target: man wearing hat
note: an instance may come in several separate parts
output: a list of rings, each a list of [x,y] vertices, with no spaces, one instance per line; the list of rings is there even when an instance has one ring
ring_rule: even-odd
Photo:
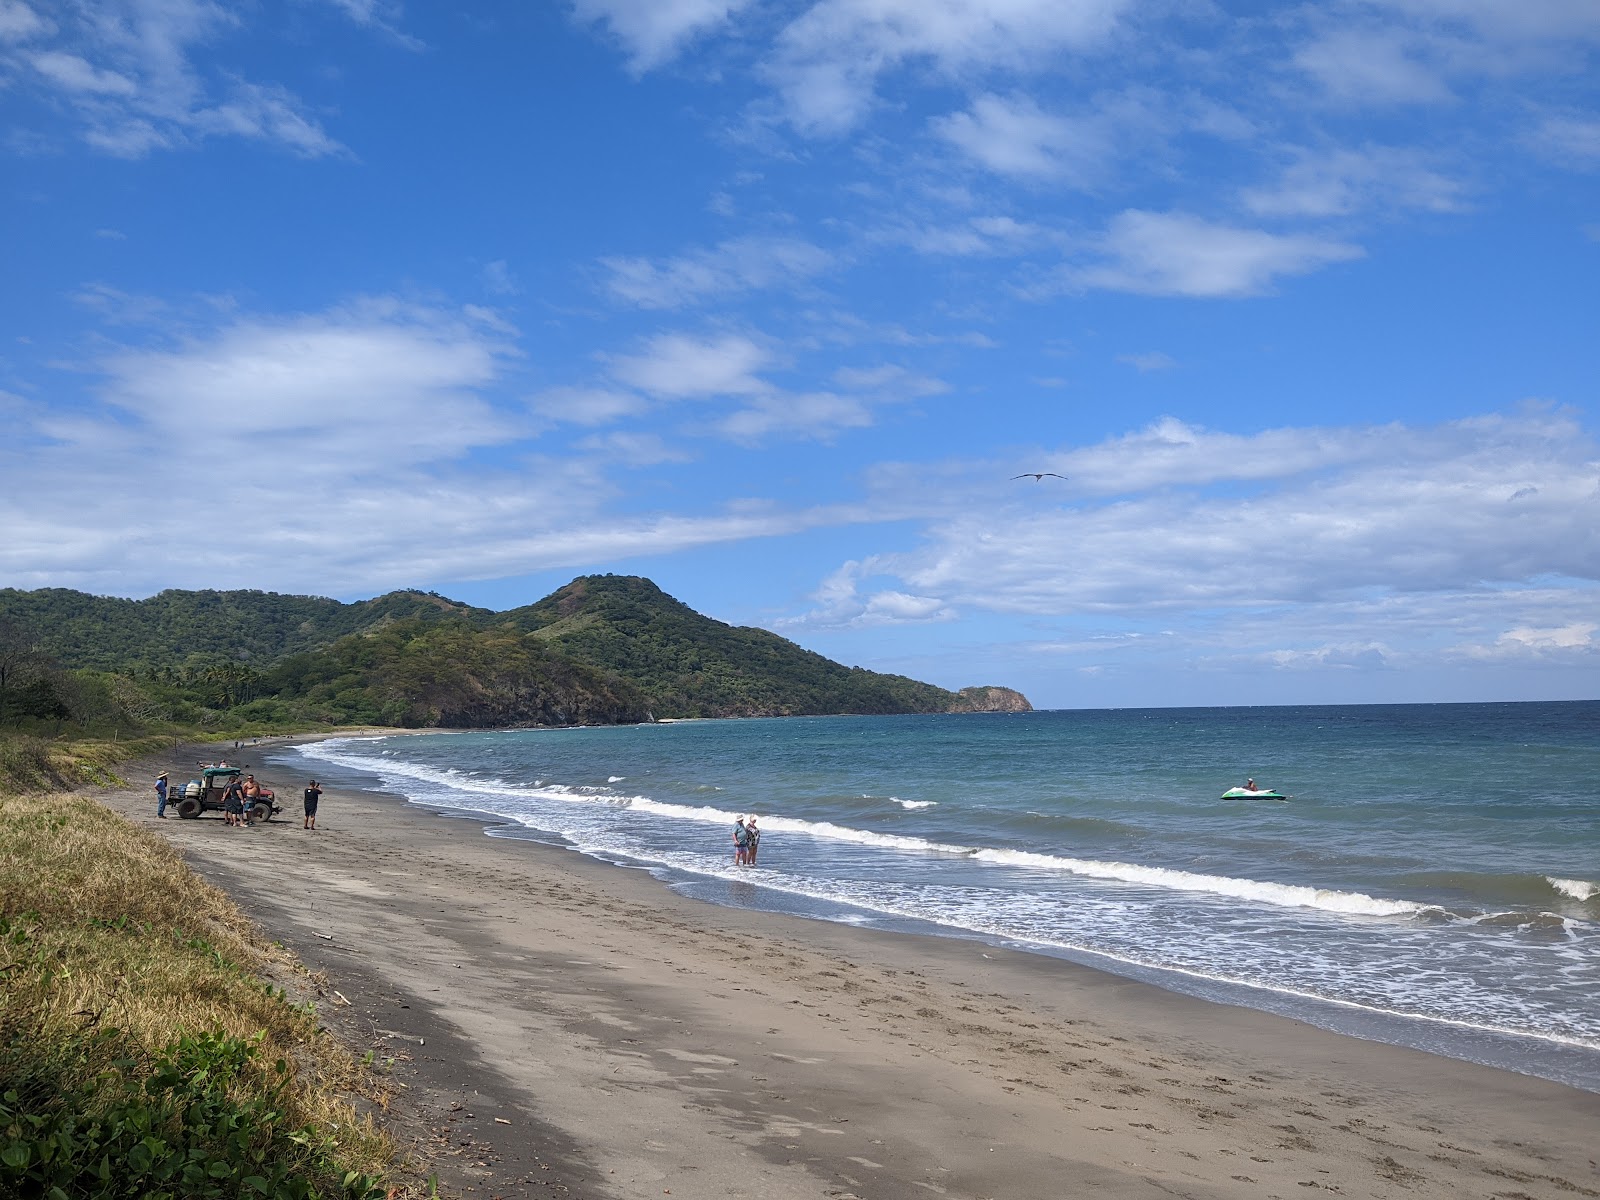
[[[164,820],[168,794],[168,772],[162,772],[157,778],[154,786],[158,799],[158,806],[157,817]]]

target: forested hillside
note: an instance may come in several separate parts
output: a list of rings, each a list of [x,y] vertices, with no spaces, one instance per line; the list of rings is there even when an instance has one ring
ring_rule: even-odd
[[[620,576],[583,576],[533,605],[502,614],[506,620],[533,632],[568,658],[627,677],[641,689],[658,715],[702,717],[930,712],[949,712],[958,699],[952,692],[916,680],[843,666],[763,629],[731,626],[704,616],[664,593],[648,579]]]
[[[264,665],[287,653],[323,646],[340,637],[394,619],[460,617],[481,622],[495,615],[427,593],[400,591],[350,604],[322,597],[277,594],[251,590],[168,590],[143,600],[95,596],[67,589],[16,590],[0,588],[0,615],[32,631],[40,649],[67,667],[117,671],[133,668],[178,666],[195,657],[221,656],[229,660]]]
[[[732,627],[695,612],[643,578],[603,575],[581,577],[534,605],[498,614],[426,593],[403,591],[356,603],[251,591],[166,591],[142,601],[96,597],[64,589],[0,590],[0,724],[46,732],[70,724],[139,729],[170,723],[227,729],[282,728],[309,723],[492,728],[519,725],[629,723],[657,718],[1022,710],[1028,702],[1005,688],[969,688],[958,694],[916,680],[843,666],[762,629]]]

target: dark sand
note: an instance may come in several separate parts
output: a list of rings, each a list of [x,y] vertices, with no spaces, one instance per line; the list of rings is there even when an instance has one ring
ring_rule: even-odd
[[[1288,1019],[1184,997],[1058,960],[951,939],[890,934],[710,905],[679,897],[647,875],[524,841],[485,837],[480,821],[441,818],[388,795],[325,792],[317,832],[301,831],[300,780],[269,768],[256,774],[277,790],[286,812],[263,828],[227,829],[218,817],[158,822],[147,790],[100,793],[102,800],[162,834],[328,982],[320,1011],[358,1049],[396,1056],[400,1129],[442,1165],[444,1182],[472,1196],[900,1198],[1211,1197],[1600,1197],[1600,1095],[1493,1069],[1333,1034]],[[187,748],[162,765],[186,779],[196,754]]]

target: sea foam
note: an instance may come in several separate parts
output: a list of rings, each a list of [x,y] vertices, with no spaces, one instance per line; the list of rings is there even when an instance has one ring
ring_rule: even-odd
[[[1577,901],[1584,902],[1600,896],[1600,884],[1582,880],[1568,879],[1546,876],[1546,881],[1557,891]]]
[[[767,835],[784,832],[902,852],[954,855],[1005,867],[1064,872],[1086,878],[1179,891],[1209,894],[1285,907],[1308,908],[1345,915],[1384,917],[1414,915],[1427,908],[1422,904],[1333,889],[1213,875],[1124,862],[1095,860],[1009,849],[948,844],[914,836],[885,833],[838,824],[767,815],[760,818]],[[503,780],[468,780],[455,772],[389,760],[379,764],[384,771],[423,780],[474,795],[502,795],[624,807],[670,819],[728,826],[743,813],[710,806],[687,806],[640,796],[601,794],[602,788],[534,787]],[[303,754],[358,767],[372,767],[372,760],[337,754],[337,740],[300,748]]]

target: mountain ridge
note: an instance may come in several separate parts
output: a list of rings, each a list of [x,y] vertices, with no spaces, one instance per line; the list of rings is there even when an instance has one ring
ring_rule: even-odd
[[[296,715],[338,723],[369,721],[422,727],[635,722],[653,718],[1029,711],[1027,699],[1007,688],[981,687],[954,692],[918,680],[845,666],[764,629],[730,625],[697,612],[642,576],[582,575],[538,601],[499,613],[428,592],[406,588],[356,602],[255,590],[168,589],[142,600],[93,596],[68,589],[0,589],[0,619],[30,632],[36,650],[70,670],[128,675],[179,705],[184,693],[204,692],[196,704],[258,709],[263,719],[292,720]]]

